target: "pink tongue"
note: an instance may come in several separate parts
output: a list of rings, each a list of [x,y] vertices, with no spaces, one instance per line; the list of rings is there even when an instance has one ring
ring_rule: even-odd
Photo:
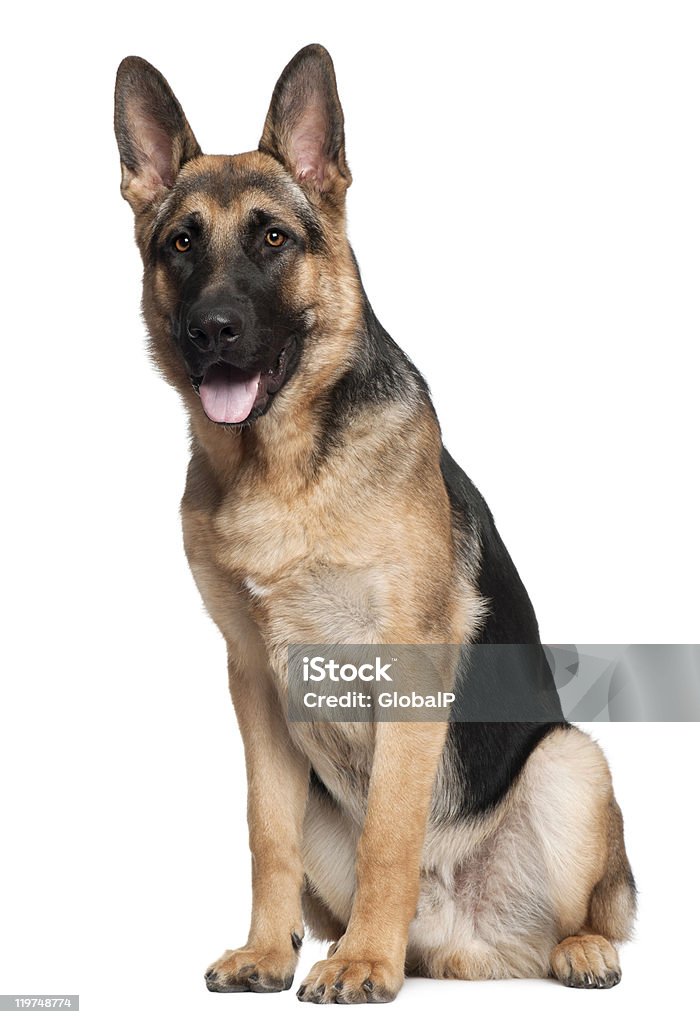
[[[208,370],[199,388],[199,393],[203,408],[208,418],[216,423],[240,423],[248,417],[253,407],[257,394],[260,377],[259,372],[252,376],[247,376],[231,367],[219,364]]]

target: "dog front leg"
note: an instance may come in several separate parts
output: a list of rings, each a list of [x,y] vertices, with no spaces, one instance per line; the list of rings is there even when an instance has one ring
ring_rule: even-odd
[[[245,947],[228,951],[207,970],[205,977],[208,990],[219,992],[250,991],[263,992],[280,991],[291,987],[303,935],[301,896],[303,877],[301,850],[302,825],[308,790],[309,763],[291,742],[278,699],[269,680],[245,678],[231,662],[229,668],[230,689],[244,744],[248,784],[248,819],[252,866],[252,912],[250,932]]]
[[[355,899],[347,929],[327,959],[315,965],[297,993],[301,1000],[319,1003],[387,1002],[395,997],[403,982],[408,929],[416,910],[422,849],[437,767],[445,741],[447,725],[443,722],[378,723],[376,727],[375,750],[369,789],[366,819],[357,850]]]

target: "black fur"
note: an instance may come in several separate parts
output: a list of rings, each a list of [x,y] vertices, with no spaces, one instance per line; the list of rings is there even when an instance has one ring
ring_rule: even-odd
[[[457,698],[447,742],[460,778],[461,803],[454,805],[460,814],[483,812],[494,805],[505,795],[538,742],[555,727],[566,727],[552,674],[541,647],[537,619],[525,588],[496,527],[484,497],[443,447],[441,466],[456,525],[463,538],[479,543],[477,589],[488,602],[488,613],[471,651],[472,673],[463,665],[457,679]],[[493,721],[499,708],[509,712],[507,721]],[[479,650],[479,645],[498,645],[490,649]]]

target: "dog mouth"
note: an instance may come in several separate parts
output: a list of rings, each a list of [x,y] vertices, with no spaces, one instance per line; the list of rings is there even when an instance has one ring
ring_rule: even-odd
[[[203,409],[208,419],[217,424],[242,425],[258,417],[267,411],[272,399],[285,383],[294,344],[292,339],[280,352],[273,366],[265,370],[242,370],[222,361],[218,362],[207,368],[203,376],[191,378],[193,386],[200,398]]]

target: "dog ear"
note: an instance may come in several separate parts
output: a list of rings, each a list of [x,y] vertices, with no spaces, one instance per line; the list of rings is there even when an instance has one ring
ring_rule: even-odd
[[[324,47],[313,43],[299,51],[283,71],[274,90],[259,148],[281,162],[307,190],[340,200],[352,179],[345,157],[343,113],[338,96],[333,63]]]
[[[172,186],[181,167],[189,160],[201,154],[201,150],[186,119],[182,109],[164,77],[151,64],[139,57],[129,56],[120,63],[116,78],[114,126],[121,159],[122,173],[121,192],[137,215],[141,213]]]

